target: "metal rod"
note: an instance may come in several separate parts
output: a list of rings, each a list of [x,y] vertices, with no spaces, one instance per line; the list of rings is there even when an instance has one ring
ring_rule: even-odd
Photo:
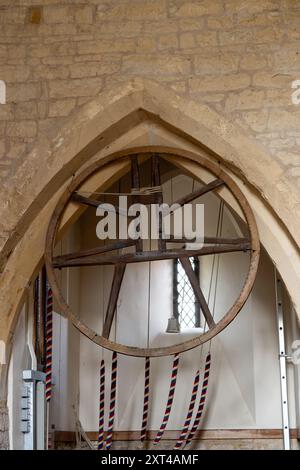
[[[289,417],[288,398],[287,387],[286,352],[285,348],[284,327],[284,319],[282,301],[282,282],[275,267],[275,283],[276,305],[277,323],[279,346],[279,361],[280,375],[281,397],[282,420],[283,438],[284,446],[284,450],[290,450],[290,440]]]

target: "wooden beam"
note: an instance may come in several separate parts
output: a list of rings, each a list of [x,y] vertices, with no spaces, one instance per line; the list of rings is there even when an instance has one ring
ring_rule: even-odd
[[[207,193],[216,189],[221,186],[225,184],[223,180],[219,179],[214,180],[208,184],[203,186],[199,189],[181,198],[174,202],[176,204],[180,204],[178,205],[182,206]]]
[[[100,254],[117,250],[136,245],[136,241],[131,239],[126,240],[121,240],[116,242],[86,250],[79,251],[57,256],[53,258],[53,263],[62,263],[67,261],[86,257],[91,256],[100,255]]]
[[[152,184],[155,186],[160,186],[161,184],[159,158],[157,155],[153,155],[151,159],[151,164]],[[166,240],[163,239],[163,216],[161,212],[159,212],[158,229],[158,236],[159,234],[158,243],[158,249],[163,251],[166,250]],[[161,192],[160,195],[158,199],[158,203],[160,206],[163,202],[163,195]]]
[[[65,261],[59,261],[59,257],[53,258],[53,262],[52,264],[54,268],[58,268],[101,265],[112,265],[120,263],[131,263],[164,260],[173,259],[182,257],[186,258],[190,257],[208,255],[243,251],[244,252],[251,249],[251,243],[245,243],[238,245],[223,245],[202,247],[200,250],[171,249],[164,251],[146,251],[134,253],[127,253],[119,255],[98,255],[75,258]]]
[[[160,171],[159,158],[157,154],[153,154],[151,158],[151,173],[152,185],[155,186],[160,186],[161,184]]]
[[[202,291],[199,284],[199,281],[193,269],[189,258],[183,257],[185,258],[179,258],[188,278],[193,289],[195,295],[200,305],[200,307],[207,322],[209,328],[214,328],[215,324],[214,320]]]
[[[81,204],[83,204],[92,207],[98,208],[99,205],[104,204],[104,202],[88,197],[83,196],[78,193],[74,192],[71,197],[72,200]],[[114,210],[111,210],[111,212],[115,212],[115,213],[127,216],[127,212],[126,211],[122,211],[118,206],[114,206]]]
[[[137,155],[133,155],[131,158],[131,180],[132,188],[135,189],[140,189],[140,179],[139,170],[138,159]]]
[[[128,196],[129,200],[129,205],[133,203],[137,203],[146,205],[155,204],[159,204],[162,199],[162,192],[158,191],[157,192],[149,193],[142,193],[144,194],[139,193],[135,194],[134,192],[131,196]]]
[[[114,273],[107,310],[104,324],[102,334],[103,337],[108,339],[109,337],[113,320],[117,304],[118,297],[126,267],[126,264],[119,264],[115,266]]]
[[[95,199],[83,196],[76,192],[73,192],[71,198],[72,200],[80,203],[86,205],[97,208],[102,202]]]
[[[133,190],[139,190],[140,188],[140,176],[139,171],[138,156],[134,154],[131,158],[131,185]],[[143,248],[143,243],[142,239],[138,238],[136,241],[136,251],[138,252],[142,252]],[[141,203],[140,200],[133,195],[131,199],[131,204],[140,203]]]
[[[282,439],[283,435],[282,429],[276,428],[270,428],[266,429],[199,429],[192,440],[226,440],[271,439]],[[123,430],[125,431],[113,431],[113,441],[139,441],[140,437],[140,431]],[[60,430],[54,432],[54,441],[59,443],[62,442],[75,442],[75,432],[71,431],[58,431]],[[166,430],[161,440],[177,440],[179,430]],[[158,431],[156,430],[152,430],[147,432],[146,440],[154,440]],[[98,433],[95,431],[87,431],[88,437],[93,441],[97,441],[98,437]],[[290,431],[291,439],[297,439],[297,429],[293,427]],[[106,433],[104,433],[104,437],[106,437]]]
[[[204,244],[214,244],[219,245],[217,244],[232,245],[240,245],[245,243],[246,244],[250,242],[251,241],[247,238],[232,238],[216,237],[212,237],[204,236],[204,241],[203,239]],[[191,239],[183,238],[175,238],[171,235],[169,239],[167,239],[167,243],[180,243],[185,244],[196,243],[196,238]]]

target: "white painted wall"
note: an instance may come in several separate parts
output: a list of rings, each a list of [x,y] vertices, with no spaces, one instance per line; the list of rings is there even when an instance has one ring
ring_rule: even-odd
[[[52,373],[53,389],[52,398],[50,404],[50,429],[67,430],[75,430],[74,411],[73,406],[78,413],[79,397],[79,360],[80,348],[79,333],[67,319],[54,312],[53,319],[53,362]],[[80,276],[79,269],[71,269],[61,270],[61,283],[64,293],[66,299],[75,311],[79,308],[79,286]],[[79,249],[79,225],[74,225],[70,231],[66,235],[62,243],[57,246],[57,254],[61,252],[75,251]],[[54,310],[56,306],[54,303]]]

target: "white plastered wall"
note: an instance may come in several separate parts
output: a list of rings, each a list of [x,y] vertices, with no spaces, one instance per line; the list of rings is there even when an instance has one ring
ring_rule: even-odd
[[[54,312],[53,319],[53,341],[52,372],[53,392],[50,404],[50,429],[55,430],[75,430],[75,418],[74,409],[78,412],[79,390],[79,358],[80,352],[79,333],[67,319]],[[76,312],[79,306],[80,279],[79,270],[75,268],[72,270],[65,270],[61,271],[61,283],[66,299]],[[74,251],[79,249],[79,244],[80,236],[79,227],[76,223],[69,233],[57,247],[57,254],[64,251]],[[54,302],[54,310],[56,306]]]

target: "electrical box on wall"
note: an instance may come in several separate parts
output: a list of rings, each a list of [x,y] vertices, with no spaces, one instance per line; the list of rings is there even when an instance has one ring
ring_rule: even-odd
[[[24,433],[24,450],[41,450],[45,449],[45,413],[46,409],[45,390],[45,374],[39,371],[29,370],[23,370],[23,385],[21,395],[21,432]]]

